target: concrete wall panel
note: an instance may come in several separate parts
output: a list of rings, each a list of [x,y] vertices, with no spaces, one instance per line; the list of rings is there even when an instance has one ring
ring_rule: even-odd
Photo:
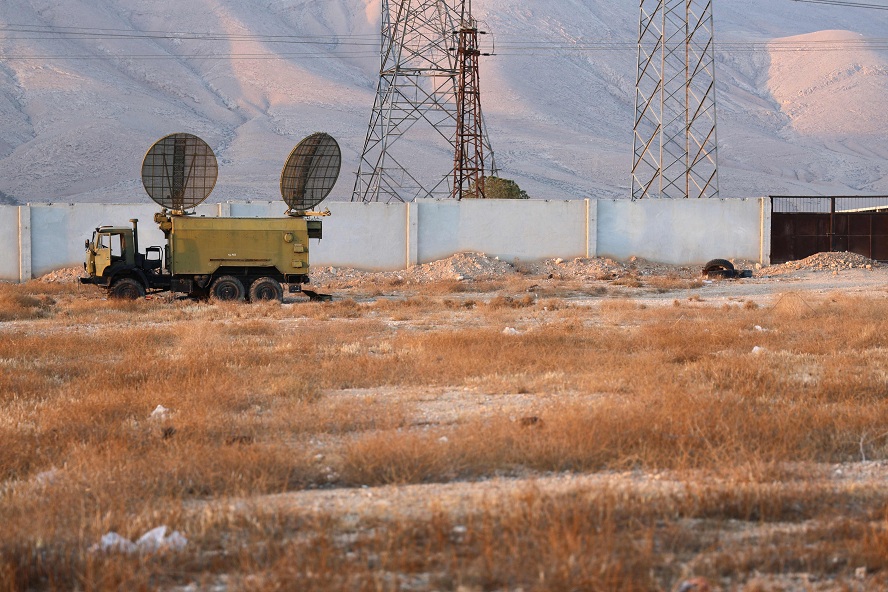
[[[597,224],[598,242],[597,255],[623,259],[634,256],[665,263],[678,264],[701,264],[713,258],[738,258],[760,261],[762,253],[762,199],[688,199],[604,200],[598,202],[598,219]]]
[[[310,265],[342,267],[346,266],[371,271],[394,270],[403,269],[408,266],[408,204],[402,203],[393,204],[353,202],[331,202],[322,204],[331,211],[331,216],[323,218],[323,239],[310,242]]]
[[[587,256],[587,206],[584,200],[562,201],[529,200],[525,201],[491,200],[466,200],[459,202],[448,200],[420,200],[415,203],[419,207],[418,224],[418,262],[425,263],[447,257],[457,252],[481,252],[507,260],[535,260],[558,257],[567,258]]]
[[[19,281],[20,258],[19,233],[19,207],[2,205],[0,209],[0,281]]]

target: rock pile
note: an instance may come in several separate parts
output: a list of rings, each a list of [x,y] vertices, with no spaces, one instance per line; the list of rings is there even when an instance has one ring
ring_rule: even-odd
[[[654,263],[634,257],[622,262],[607,258],[575,258],[568,260],[558,258],[532,262],[516,261],[510,262],[481,253],[472,252],[456,254],[448,258],[394,272],[367,272],[349,268],[329,267],[311,267],[312,282],[320,286],[350,287],[362,283],[373,283],[420,284],[444,281],[470,281],[498,279],[517,274],[526,276],[559,280],[611,280],[634,275],[642,276],[671,275],[688,278],[699,274],[699,268]]]
[[[56,270],[39,277],[39,281],[46,283],[78,283],[81,276],[86,275],[82,267],[71,267]]]
[[[769,266],[758,271],[755,275],[761,277],[786,274],[798,271],[836,271],[852,269],[872,269],[879,266],[878,262],[858,254],[846,251],[844,252],[821,252],[800,260]]]

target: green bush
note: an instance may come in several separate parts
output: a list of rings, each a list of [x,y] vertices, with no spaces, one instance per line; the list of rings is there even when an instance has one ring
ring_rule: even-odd
[[[527,192],[521,189],[515,181],[494,176],[488,176],[484,178],[484,188],[483,197],[487,199],[529,199]],[[478,196],[474,185],[470,190],[463,194],[463,198],[477,198]]]

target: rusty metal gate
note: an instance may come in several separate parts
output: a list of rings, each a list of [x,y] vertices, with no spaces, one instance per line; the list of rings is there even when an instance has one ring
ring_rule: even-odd
[[[771,228],[771,263],[779,263],[801,259],[820,252],[849,251],[880,261],[888,261],[888,196],[848,197],[844,196],[771,196],[772,215]]]

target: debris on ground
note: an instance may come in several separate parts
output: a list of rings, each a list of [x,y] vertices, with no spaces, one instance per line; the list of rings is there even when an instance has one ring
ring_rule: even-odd
[[[700,267],[651,262],[635,256],[622,261],[606,257],[580,257],[569,259],[556,258],[539,261],[507,260],[477,252],[466,252],[436,261],[397,271],[365,271],[347,267],[315,266],[311,268],[312,283],[332,290],[376,284],[382,286],[396,286],[424,284],[440,282],[469,282],[499,280],[520,276],[563,281],[616,281],[659,276],[687,279],[700,278]],[[754,277],[761,278],[807,271],[837,271],[849,269],[871,269],[879,267],[879,263],[862,255],[849,252],[817,253],[801,260],[762,267],[756,262],[738,259],[723,260],[738,271],[738,277]],[[83,268],[73,267],[53,271],[40,277],[38,281],[49,283],[78,283]]]
[[[167,526],[163,525],[148,531],[134,542],[112,531],[102,536],[100,543],[91,547],[90,551],[95,552],[99,551],[106,552],[137,553],[137,552],[150,553],[169,550],[174,551],[181,551],[187,544],[187,539],[178,531],[174,531],[167,536]]]
[[[737,269],[731,261],[723,259],[713,259],[706,263],[702,269],[702,276],[706,278],[731,279],[740,278],[749,278],[753,275],[751,270],[747,270]]]
[[[159,403],[156,408],[150,413],[150,418],[156,420],[164,420],[168,418],[170,413],[170,410]]]

